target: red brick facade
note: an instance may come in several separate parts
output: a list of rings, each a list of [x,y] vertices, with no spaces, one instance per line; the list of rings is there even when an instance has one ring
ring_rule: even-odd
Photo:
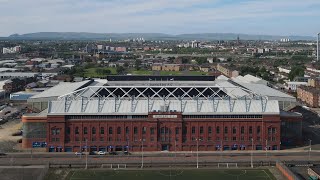
[[[87,144],[91,151],[98,150],[112,151],[115,150],[141,151],[142,144],[141,140],[143,140],[144,151],[160,151],[164,150],[175,151],[196,151],[198,143],[199,151],[234,150],[252,150],[252,143],[251,139],[253,139],[253,149],[264,149],[267,145],[269,149],[279,149],[280,145],[280,115],[259,115],[252,118],[245,118],[235,115],[236,118],[214,118],[199,116],[184,116],[180,113],[174,113],[151,113],[147,116],[136,117],[132,119],[111,119],[99,118],[99,115],[84,118],[81,116],[72,116],[72,118],[65,116],[48,116],[47,121],[47,137],[46,141],[48,144],[47,151],[80,151],[80,146],[84,148],[87,138]],[[31,146],[33,140],[28,139],[27,142]]]

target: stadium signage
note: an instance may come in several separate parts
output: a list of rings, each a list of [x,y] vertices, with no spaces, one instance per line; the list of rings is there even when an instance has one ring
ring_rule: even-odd
[[[153,118],[177,118],[177,115],[153,115]]]

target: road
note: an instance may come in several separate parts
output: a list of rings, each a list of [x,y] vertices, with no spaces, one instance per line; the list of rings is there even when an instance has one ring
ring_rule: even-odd
[[[250,162],[251,158],[251,152],[238,153],[240,152],[216,153],[199,153],[198,159],[195,152],[193,153],[168,153],[144,154],[143,159],[144,163],[148,164],[159,164],[163,163],[170,164],[178,163],[183,164],[193,164],[197,162],[197,158],[199,163],[207,163],[246,162]],[[48,163],[59,164],[71,164],[84,163],[86,159],[86,155],[77,156],[72,153],[39,153],[35,154],[27,153],[11,153],[0,158],[0,165],[17,164],[15,165],[26,164],[44,164]],[[320,151],[315,151],[310,153],[310,159],[308,151],[296,152],[279,152],[256,152],[252,154],[253,162],[262,162],[291,161],[296,161],[305,162],[312,161],[320,163]],[[119,164],[142,163],[142,154],[133,154],[131,155],[108,155],[104,156],[94,155],[87,155],[88,163],[101,164]]]

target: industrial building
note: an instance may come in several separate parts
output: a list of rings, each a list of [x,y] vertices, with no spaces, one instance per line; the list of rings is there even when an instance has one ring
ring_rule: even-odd
[[[217,79],[213,76],[109,76],[105,84],[89,85],[95,82],[80,84],[71,91],[60,89],[65,93],[60,95],[52,94],[52,98],[48,92],[41,93],[36,97],[41,102],[48,100],[47,108],[40,113],[23,116],[24,130],[22,146],[29,149],[35,144],[45,144],[48,152],[60,152],[83,151],[87,148],[91,151],[139,151],[143,148],[146,151],[194,151],[198,149],[202,151],[241,150],[279,150],[282,139],[298,142],[301,138],[301,124],[302,118],[301,114],[285,111],[278,101],[282,101],[284,105],[289,104],[293,101],[291,96],[284,96],[281,92],[273,93],[269,98],[266,88],[261,95],[256,87],[245,87],[236,83],[229,79],[221,78]],[[280,95],[278,99],[274,96]],[[286,133],[286,137],[281,136]]]

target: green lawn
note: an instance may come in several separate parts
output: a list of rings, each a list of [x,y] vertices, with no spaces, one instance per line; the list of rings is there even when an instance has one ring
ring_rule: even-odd
[[[135,70],[137,71],[133,71],[130,73],[128,74],[139,75],[152,75],[152,71],[146,70]]]
[[[85,70],[84,76],[87,77],[104,77],[108,75],[106,74],[99,74],[95,71],[98,69],[106,70],[110,70],[112,75],[113,73],[114,75],[117,74],[116,68],[108,67],[104,68],[90,68]]]
[[[271,174],[269,170],[263,169],[231,169],[233,170],[227,169],[203,170],[184,170],[180,169],[172,170],[160,170],[162,169],[154,170],[146,170],[142,171],[130,170],[107,170],[84,170],[70,171],[66,179],[69,180],[99,180],[103,179],[108,180],[151,180],[149,179],[156,180],[235,180],[275,180],[275,177]]]
[[[169,75],[182,75],[182,72],[178,71],[160,71],[160,75],[164,76]]]

